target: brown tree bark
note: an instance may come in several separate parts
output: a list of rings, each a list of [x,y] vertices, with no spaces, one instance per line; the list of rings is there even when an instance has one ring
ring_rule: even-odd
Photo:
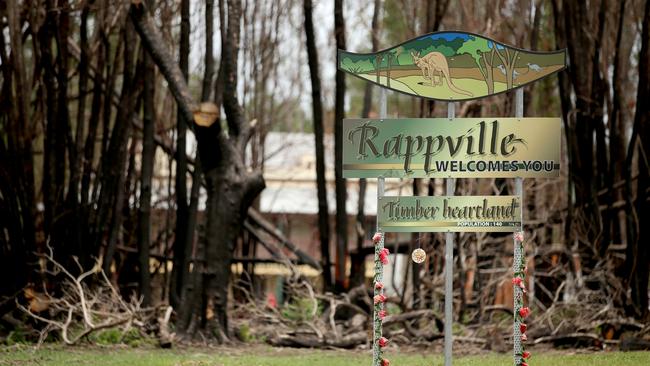
[[[332,282],[330,252],[330,237],[329,214],[327,198],[327,192],[325,168],[325,154],[323,141],[324,137],[323,116],[318,52],[315,42],[314,25],[312,17],[312,0],[305,0],[303,6],[305,21],[305,29],[308,60],[310,71],[311,88],[313,112],[313,118],[316,159],[316,172],[318,203],[318,220],[321,255],[321,263],[323,270],[323,283],[326,290],[332,290]]]

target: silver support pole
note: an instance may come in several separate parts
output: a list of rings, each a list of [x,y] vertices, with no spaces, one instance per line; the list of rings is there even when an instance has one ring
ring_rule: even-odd
[[[379,113],[379,118],[384,120],[387,116],[387,93],[385,88],[380,88]],[[384,196],[385,186],[385,181],[384,177],[378,177],[377,195],[378,199]],[[380,230],[379,226],[378,215],[377,218],[377,230]]]
[[[373,317],[373,366],[380,366],[383,357],[382,355],[382,351],[379,345],[379,339],[382,335],[382,321],[380,318],[375,305]],[[374,296],[381,294],[383,290],[378,290],[374,285],[377,282],[383,282],[383,266],[379,261],[379,253],[384,247],[384,233],[382,233],[382,238],[379,243],[375,245],[375,255],[374,259],[375,267],[374,283],[373,283],[374,292]],[[387,96],[385,88],[379,88],[379,115],[380,119],[385,119],[387,115]],[[385,190],[385,181],[384,177],[379,177],[377,183],[377,203],[379,199],[384,196]],[[382,231],[379,225],[378,214],[377,215],[377,232]]]
[[[521,307],[519,304],[524,295],[522,290],[519,286],[513,285],[514,291],[514,307],[513,342],[513,351],[514,365],[517,366],[521,364],[521,355],[522,351],[521,338],[520,323],[517,319],[517,315]],[[525,255],[522,243],[513,238],[514,244],[513,267],[513,274],[522,271],[522,259]],[[515,118],[523,118],[524,96],[524,88],[517,88],[515,98]],[[523,231],[523,211],[524,207],[523,202],[523,179],[518,177],[515,181],[515,195],[519,196],[521,208],[520,211],[520,220],[521,224],[520,231]]]
[[[453,312],[453,260],[454,234],[450,232],[446,232],[445,249],[445,311],[444,334],[444,348],[445,366],[452,366],[452,361],[453,336],[452,334]],[[453,196],[456,184],[455,178],[446,178],[446,196]],[[455,118],[455,106],[454,102],[449,102],[447,106],[447,115],[450,120]]]
[[[379,113],[379,118],[384,120],[387,116],[387,93],[385,88],[380,88]],[[379,177],[378,182],[377,193],[378,199],[384,196],[385,186],[385,181],[384,177]],[[379,226],[378,215],[377,218],[377,229],[380,230]]]

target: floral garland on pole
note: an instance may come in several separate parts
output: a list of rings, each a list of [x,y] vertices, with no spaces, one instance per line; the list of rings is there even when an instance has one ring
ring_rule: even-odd
[[[514,327],[514,337],[519,337],[520,349],[515,351],[515,366],[528,366],[526,361],[530,358],[531,353],[525,350],[524,344],[527,340],[526,330],[529,328],[525,321],[532,311],[529,308],[524,306],[523,296],[526,292],[525,279],[527,271],[525,251],[523,243],[524,241],[524,234],[522,230],[513,234],[514,243],[516,248],[515,252],[521,253],[520,258],[514,257],[513,269],[514,275],[512,281],[514,289]]]
[[[389,314],[385,306],[387,298],[384,293],[383,274],[383,266],[389,264],[389,250],[384,247],[384,235],[380,232],[376,232],[372,238],[375,249],[375,255],[374,259],[375,265],[374,284],[374,288],[373,337],[373,366],[389,366],[391,362],[383,357],[383,348],[388,345],[389,340],[382,335],[382,327],[384,318]]]

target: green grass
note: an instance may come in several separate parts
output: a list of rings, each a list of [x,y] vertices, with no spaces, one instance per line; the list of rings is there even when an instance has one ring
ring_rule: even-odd
[[[457,93],[451,90],[444,79],[442,85],[432,86],[430,81],[425,79],[420,75],[416,75],[397,78],[398,79],[391,78],[390,83],[391,88],[397,90],[414,95],[424,95],[436,98],[447,99],[451,98],[461,100],[468,98],[468,96],[463,94]],[[478,97],[487,95],[487,87],[484,81],[465,78],[454,78],[453,82],[455,86],[466,91],[470,91],[473,95],[472,97]],[[501,82],[494,82],[494,93],[502,92],[506,90],[506,84]],[[376,81],[376,75],[360,73],[357,75],[372,81]],[[380,85],[386,85],[387,79],[385,76],[380,76]]]
[[[45,365],[58,366],[91,365],[103,366],[114,365],[153,366],[300,366],[339,366],[368,365],[372,362],[368,351],[325,351],[282,349],[259,346],[228,348],[168,350],[121,347],[49,347],[38,350],[25,346],[19,347],[10,347],[0,348],[0,365]],[[550,351],[533,357],[529,362],[531,366],[549,366],[650,365],[650,352],[607,352],[578,354]],[[393,366],[421,366],[442,365],[443,360],[440,355],[427,352],[410,351],[406,354],[390,347],[386,352]],[[486,353],[479,355],[454,357],[454,365],[480,365],[490,366],[512,365],[511,356]]]

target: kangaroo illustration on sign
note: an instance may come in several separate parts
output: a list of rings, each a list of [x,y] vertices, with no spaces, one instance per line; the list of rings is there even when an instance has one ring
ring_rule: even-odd
[[[443,76],[446,80],[449,88],[454,92],[468,96],[473,97],[471,92],[461,89],[454,85],[450,77],[450,73],[448,63],[446,58],[441,52],[432,51],[421,57],[419,53],[411,52],[411,55],[416,66],[418,66],[421,70],[425,79],[431,79],[432,86],[441,85]],[[438,72],[439,82],[435,82],[434,75]]]
[[[337,55],[338,69],[379,86],[412,96],[444,101],[458,101],[475,99],[506,92],[523,86],[562,70],[567,66],[567,49],[548,52],[542,52],[520,49],[477,34],[457,31],[444,31],[421,35],[386,49],[368,53],[356,53],[338,49]],[[371,45],[367,45],[361,48],[369,49]]]

